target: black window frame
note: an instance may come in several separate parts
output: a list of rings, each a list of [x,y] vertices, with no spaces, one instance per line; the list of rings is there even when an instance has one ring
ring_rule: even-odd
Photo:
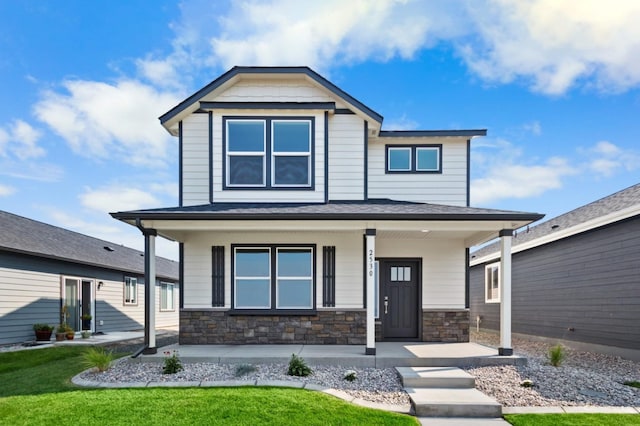
[[[314,315],[316,312],[317,297],[316,293],[317,289],[317,244],[293,244],[289,243],[281,244],[266,244],[262,243],[254,244],[244,244],[231,244],[231,248],[230,252],[231,258],[231,306],[230,313],[240,315]],[[312,257],[312,301],[311,308],[277,308],[277,270],[276,266],[278,249],[310,249]],[[270,308],[236,308],[235,268],[236,248],[263,249],[270,249]]]
[[[385,174],[442,174],[442,144],[385,144]],[[389,170],[389,149],[398,148],[410,149],[410,170]],[[421,148],[436,148],[438,151],[438,170],[418,170],[417,165],[418,160],[417,155],[417,151]]]
[[[222,184],[223,190],[228,191],[238,190],[243,191],[251,190],[256,191],[315,191],[315,116],[239,116],[231,115],[222,117]],[[227,161],[228,157],[227,148],[227,121],[235,121],[263,121],[265,130],[265,147],[264,174],[265,176],[264,185],[230,185],[228,181],[227,170]],[[310,144],[309,185],[277,185],[272,182],[272,166],[274,157],[272,143],[272,136],[273,128],[272,123],[275,121],[308,121],[310,124]]]

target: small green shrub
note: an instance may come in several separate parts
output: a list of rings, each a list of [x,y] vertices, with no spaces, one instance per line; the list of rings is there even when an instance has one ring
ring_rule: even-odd
[[[548,359],[550,364],[555,367],[559,367],[565,359],[566,355],[564,347],[559,344],[550,348],[548,354]]]
[[[53,331],[55,327],[45,323],[37,323],[33,325],[33,330],[38,331]]]
[[[624,382],[624,385],[636,388],[640,388],[640,381],[628,381]]]
[[[293,376],[305,377],[310,375],[312,372],[311,368],[307,365],[303,358],[299,357],[293,353],[289,363],[288,370],[287,374]]]
[[[103,372],[107,370],[111,366],[111,362],[113,361],[114,357],[112,352],[108,351],[101,347],[90,347],[83,355],[83,365],[87,368],[96,368],[98,371]]]
[[[533,381],[529,379],[524,379],[520,384],[521,387],[530,388],[534,386],[534,385]]]
[[[249,374],[255,371],[256,371],[256,367],[250,364],[241,364],[236,367],[235,373],[235,377],[241,377],[245,375]]]
[[[345,378],[343,379],[350,382],[354,382],[357,378],[357,375],[355,371],[351,370],[348,370],[345,374],[343,378]]]
[[[174,374],[184,369],[180,360],[177,355],[177,351],[173,351],[173,353],[169,351],[165,351],[166,358],[164,359],[163,374]]]

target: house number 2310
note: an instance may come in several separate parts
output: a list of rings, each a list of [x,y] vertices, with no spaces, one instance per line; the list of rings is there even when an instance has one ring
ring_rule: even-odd
[[[374,274],[374,261],[373,250],[369,250],[368,253],[368,274],[369,276],[373,276]]]

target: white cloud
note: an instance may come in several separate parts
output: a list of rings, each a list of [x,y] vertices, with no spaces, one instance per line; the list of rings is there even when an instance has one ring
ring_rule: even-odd
[[[34,107],[36,117],[48,125],[67,142],[74,152],[88,157],[115,158],[134,165],[155,166],[162,165],[167,159],[169,144],[172,139],[168,133],[158,124],[157,117],[177,103],[178,97],[171,93],[161,91],[135,80],[122,80],[114,84],[92,81],[75,80],[62,82],[66,93],[61,93],[50,90],[44,92],[41,98]]]
[[[640,27],[636,24],[640,19],[640,2],[633,0],[621,0],[613,3],[596,0],[566,1],[546,0],[521,1],[517,0],[490,0],[486,2],[469,2],[472,32],[467,39],[458,41],[459,51],[469,67],[484,79],[504,83],[520,78],[529,79],[534,90],[553,95],[562,94],[578,83],[584,82],[604,91],[622,91],[640,85]]]
[[[533,122],[526,123],[523,125],[523,129],[527,132],[528,132],[536,136],[540,136],[542,133],[542,128],[541,124],[537,121],[531,121]]]
[[[42,133],[26,122],[22,120],[15,120],[3,128],[0,126],[0,156],[7,157],[11,155],[16,157],[20,160],[24,160],[41,157],[46,154],[45,150],[36,144],[41,137]]]
[[[0,197],[4,196],[8,196],[13,194],[14,192],[15,194],[15,188],[12,187],[7,185],[0,184]]]
[[[392,118],[383,122],[383,130],[414,130],[418,128],[419,124],[418,122],[407,117],[406,114],[404,114],[397,118]]]
[[[587,157],[587,162],[585,166],[588,172],[592,173],[599,177],[610,177],[622,171],[632,171],[640,168],[640,152],[629,149],[623,149],[608,141],[600,141],[590,148],[578,150],[579,152]]]
[[[119,211],[136,210],[146,208],[153,208],[158,206],[160,202],[156,197],[148,192],[128,186],[122,185],[113,185],[104,188],[96,189],[87,188],[79,197],[82,205],[92,210],[105,213]]]

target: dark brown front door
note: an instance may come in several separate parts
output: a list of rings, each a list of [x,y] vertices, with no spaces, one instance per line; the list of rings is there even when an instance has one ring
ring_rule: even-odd
[[[381,264],[381,289],[380,308],[383,332],[383,339],[413,339],[418,338],[418,302],[419,262],[411,260],[383,260]]]

